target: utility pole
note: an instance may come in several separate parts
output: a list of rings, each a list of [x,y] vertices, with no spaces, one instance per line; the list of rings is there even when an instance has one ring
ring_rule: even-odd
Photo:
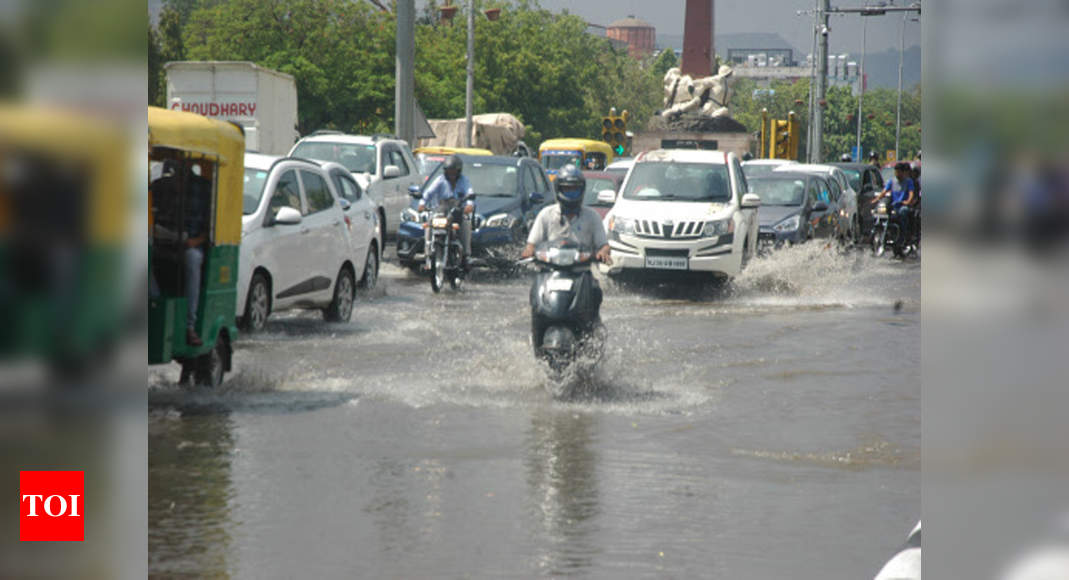
[[[898,69],[898,90],[897,101],[896,122],[895,145],[895,157],[896,163],[900,158],[900,150],[901,113],[902,93],[903,71],[904,33],[908,15],[903,13],[900,35],[900,55]]]
[[[395,91],[395,131],[399,138],[413,145],[415,140],[414,119],[414,96],[413,92],[414,80],[414,0],[398,0],[396,6],[397,15]]]
[[[856,148],[858,158],[854,161],[863,162],[863,154],[861,146],[863,119],[862,114],[862,103],[865,84],[865,59],[867,31],[867,19],[863,18],[863,26],[862,49],[858,81],[858,114],[857,139]]]
[[[470,148],[473,147],[472,141],[473,123],[473,114],[474,54],[474,0],[468,0],[468,7],[467,38],[467,68],[465,113],[466,119],[466,135],[465,139],[466,147]]]
[[[816,96],[814,105],[810,112],[813,140],[809,147],[808,156],[811,163],[820,163],[822,159],[823,125],[824,104],[826,100],[828,61],[828,40],[829,30],[828,26],[829,10],[829,0],[820,0],[820,6],[818,13],[819,28],[817,32],[819,36],[818,42],[817,67],[817,80],[815,92]]]

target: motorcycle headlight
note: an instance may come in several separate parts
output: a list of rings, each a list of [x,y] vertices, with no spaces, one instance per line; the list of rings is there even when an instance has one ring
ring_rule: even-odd
[[[400,213],[400,218],[402,222],[418,222],[420,221],[418,213],[412,208],[406,208]]]
[[[875,213],[879,215],[886,215],[887,213],[887,205],[885,204],[878,204],[875,210]]]
[[[491,216],[484,221],[484,226],[492,228],[499,227],[511,227],[511,216],[506,213],[499,213]]]
[[[797,230],[800,225],[800,215],[796,214],[789,217],[776,224],[773,229],[778,232],[789,232]]]
[[[734,221],[730,218],[720,220],[708,221],[704,224],[701,235],[701,238],[711,238],[730,233],[734,231]]]
[[[609,227],[610,231],[618,234],[633,235],[635,231],[635,220],[613,216],[610,220]]]

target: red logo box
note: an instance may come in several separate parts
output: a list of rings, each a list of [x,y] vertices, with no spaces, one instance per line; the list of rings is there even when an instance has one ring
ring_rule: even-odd
[[[20,541],[84,541],[84,471],[20,471]]]

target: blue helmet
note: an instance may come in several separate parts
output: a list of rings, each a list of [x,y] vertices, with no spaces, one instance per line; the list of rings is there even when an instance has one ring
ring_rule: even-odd
[[[576,212],[581,206],[585,189],[586,183],[585,179],[580,169],[573,164],[567,164],[559,170],[555,183],[556,191],[556,198],[562,209],[567,212]]]

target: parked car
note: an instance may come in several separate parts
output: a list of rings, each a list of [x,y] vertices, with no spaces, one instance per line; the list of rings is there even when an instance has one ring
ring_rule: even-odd
[[[462,173],[469,179],[476,197],[472,236],[472,255],[482,257],[508,247],[518,249],[525,241],[529,227],[540,209],[554,200],[550,183],[545,171],[536,159],[528,157],[486,156],[458,155],[464,163]],[[400,264],[416,269],[424,258],[424,233],[417,210],[421,194],[443,171],[439,166],[421,187],[413,189],[409,207],[401,212],[397,246],[397,253]]]
[[[397,224],[391,216],[395,216],[408,205],[407,191],[410,185],[419,185],[424,181],[407,143],[390,135],[361,136],[344,134],[336,131],[319,131],[298,141],[290,151],[289,156],[336,162],[349,169],[365,192],[381,206],[379,221],[387,238],[392,238],[397,233]]]
[[[789,164],[797,164],[795,160],[781,159],[751,159],[741,163],[743,172],[747,179],[759,177],[769,174],[778,167]]]
[[[759,229],[758,239],[761,248],[778,247],[784,244],[798,244],[813,238],[833,238],[837,233],[838,220],[834,217],[839,205],[828,199],[822,199],[822,194],[831,190],[825,178],[811,173],[776,171],[765,176],[752,179],[748,182],[752,192],[760,196],[761,206],[758,213]]]
[[[613,265],[600,265],[602,272],[615,276],[628,273],[646,275],[675,271],[703,273],[722,280],[737,275],[757,249],[757,212],[761,198],[747,192],[746,181],[735,153],[703,150],[656,150],[638,155],[606,220]],[[607,191],[602,199],[613,201]]]
[[[614,195],[619,191],[625,175],[619,172],[597,171],[584,171],[583,174],[586,181],[583,204],[593,208],[603,219],[614,203],[598,200],[599,192],[608,190],[612,191]]]
[[[828,164],[794,164],[777,167],[774,171],[778,172],[783,171],[808,173],[823,176],[830,187],[828,203],[837,205],[836,219],[839,221],[835,235],[841,242],[860,243],[862,232],[858,210],[857,193],[850,185],[847,175],[841,168]]]
[[[370,217],[353,222],[343,208],[348,202],[340,202],[327,170],[309,160],[246,153],[241,246],[238,270],[238,297],[236,313],[242,326],[251,332],[262,329],[270,313],[291,308],[319,308],[328,321],[349,321],[351,314],[358,272],[366,272],[368,254],[354,249],[362,244],[370,245],[374,234],[374,223]]]
[[[882,190],[886,181],[880,171],[870,163],[851,163],[843,162],[829,164],[842,169],[846,175],[852,188],[857,192],[858,214],[861,233],[870,232],[872,223],[872,201],[876,193]]]

